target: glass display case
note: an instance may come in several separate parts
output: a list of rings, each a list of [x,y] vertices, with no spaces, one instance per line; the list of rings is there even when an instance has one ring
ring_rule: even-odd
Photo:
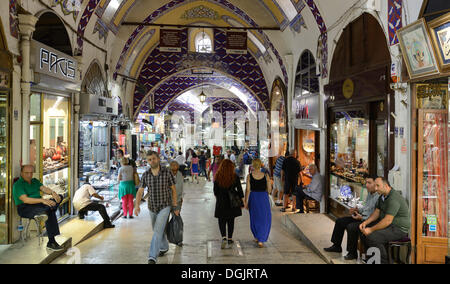
[[[30,112],[30,163],[35,165],[35,171],[34,178],[38,179],[47,187],[62,195],[63,199],[57,212],[58,220],[61,220],[70,214],[70,120],[70,99],[62,96],[46,95],[38,93],[33,93],[30,98],[31,103]],[[51,196],[43,196],[43,198],[51,199]]]
[[[447,110],[419,110],[419,124],[418,169],[418,223],[417,233],[418,235],[418,263],[443,263],[448,247],[449,182],[449,151],[448,126],[449,122]],[[446,248],[445,250],[439,250],[439,247]]]
[[[366,119],[363,111],[339,111],[334,113],[334,122],[331,126],[330,133],[330,196],[330,212],[337,217],[343,216],[347,209],[357,206],[362,206],[362,202],[365,198],[367,194],[365,187],[365,180],[364,176],[369,173],[369,120]]]
[[[9,111],[8,92],[0,92],[0,245],[8,243],[8,199],[9,177],[9,148],[8,141],[9,135],[8,130],[9,132],[8,122],[9,124]]]
[[[96,121],[80,121],[80,139],[82,139],[79,144],[79,154],[83,157],[79,166],[82,168],[82,174],[79,175],[81,178],[92,172],[105,172],[109,171],[109,156],[110,154],[109,149],[110,145],[109,136],[110,128],[108,122]]]

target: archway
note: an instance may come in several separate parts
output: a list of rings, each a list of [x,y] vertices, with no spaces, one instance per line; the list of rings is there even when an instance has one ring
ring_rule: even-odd
[[[33,39],[68,55],[73,56],[73,51],[71,45],[70,39],[64,24],[61,20],[55,13],[51,12],[44,12],[39,16],[39,20],[37,21],[35,30],[33,34]]]

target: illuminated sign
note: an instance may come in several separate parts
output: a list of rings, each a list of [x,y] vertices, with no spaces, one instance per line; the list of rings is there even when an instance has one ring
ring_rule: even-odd
[[[77,61],[73,58],[65,54],[36,41],[32,41],[32,46],[34,58],[34,71],[38,73],[44,74],[61,79],[66,81],[70,81],[74,82],[77,78]]]

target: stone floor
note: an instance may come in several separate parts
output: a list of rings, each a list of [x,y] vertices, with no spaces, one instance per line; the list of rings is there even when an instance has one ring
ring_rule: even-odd
[[[184,223],[184,246],[181,248],[171,244],[170,250],[165,256],[158,259],[159,264],[304,264],[308,263],[325,264],[324,260],[286,229],[282,222],[284,215],[277,208],[273,208],[272,230],[265,248],[256,248],[250,228],[248,212],[244,210],[243,215],[236,219],[235,232],[234,236],[235,244],[223,250],[220,247],[220,236],[217,221],[214,215],[215,198],[213,194],[213,184],[201,181],[199,185],[186,182],[183,208],[181,213]],[[141,215],[132,219],[119,218],[115,223],[116,229],[104,230],[75,246],[75,250],[71,250],[71,255],[65,255],[58,258],[52,263],[59,264],[78,262],[85,264],[146,264],[152,234],[152,230],[147,206],[145,202],[141,206]],[[76,251],[76,258],[73,256]]]

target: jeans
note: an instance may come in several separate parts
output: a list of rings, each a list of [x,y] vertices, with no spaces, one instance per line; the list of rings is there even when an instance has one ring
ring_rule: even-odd
[[[397,227],[391,224],[391,225],[381,230],[376,231],[367,236],[361,233],[361,239],[364,243],[366,248],[376,247],[380,250],[381,264],[388,264],[388,258],[386,248],[387,242],[399,240],[407,236],[408,234],[402,231]],[[378,223],[379,221],[370,224],[366,227],[372,227]]]
[[[58,208],[60,203],[58,203],[53,208],[43,204],[23,204],[17,205],[18,215],[23,218],[32,219],[37,215],[46,214],[48,218],[45,224],[48,236],[50,240],[56,236],[60,235],[59,227],[57,219],[56,212]],[[63,196],[60,194],[61,201],[63,200]],[[52,201],[56,202],[53,198]]]
[[[164,252],[169,250],[169,244],[165,232],[166,226],[168,222],[169,216],[171,211],[171,207],[169,206],[156,213],[151,211],[150,212],[151,222],[152,220],[153,235],[150,247],[149,256],[149,260],[154,260],[155,262],[158,256],[160,252]]]

